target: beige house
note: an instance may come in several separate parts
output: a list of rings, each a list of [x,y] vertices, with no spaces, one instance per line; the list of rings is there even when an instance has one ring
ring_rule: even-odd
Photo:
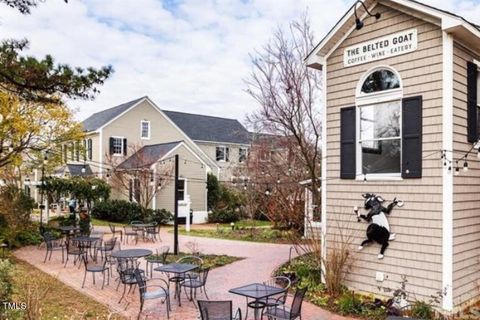
[[[180,177],[181,199],[180,207],[194,210],[194,222],[204,222],[207,214],[207,196],[206,183],[207,173],[211,172],[224,180],[229,180],[232,168],[241,163],[249,147],[248,132],[237,120],[162,110],[147,97],[143,97],[96,113],[82,122],[86,135],[83,145],[84,152],[78,152],[82,147],[75,143],[64,147],[62,151],[66,165],[65,170],[74,163],[76,168],[81,166],[100,177],[107,177],[114,166],[128,165],[134,157],[147,152],[155,154],[154,160],[149,163],[151,171],[160,170],[159,165],[174,154],[180,154],[179,173]],[[154,199],[152,208],[164,208],[173,211],[173,184],[168,184]],[[118,194],[115,197],[126,197]],[[185,205],[190,201],[190,207]]]
[[[365,5],[372,15],[381,14],[378,18],[371,16],[357,2],[341,19],[309,55],[306,59],[307,65],[323,74],[325,111],[323,121],[323,149],[326,155],[322,161],[322,231],[324,248],[332,249],[340,232],[351,234],[357,247],[365,238],[366,222],[359,223],[351,207],[363,205],[362,192],[380,194],[388,203],[398,196],[406,205],[394,209],[388,217],[390,228],[397,238],[390,242],[383,259],[378,259],[379,244],[372,244],[357,253],[355,266],[348,276],[348,284],[355,290],[382,295],[392,295],[384,288],[397,289],[404,274],[408,279],[407,288],[418,299],[428,300],[431,295],[443,292],[441,307],[448,312],[479,299],[480,274],[480,164],[476,157],[479,132],[477,113],[479,107],[480,27],[454,14],[413,1],[405,0],[364,0]]]

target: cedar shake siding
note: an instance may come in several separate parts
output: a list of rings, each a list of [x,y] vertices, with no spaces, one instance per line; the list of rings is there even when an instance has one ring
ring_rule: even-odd
[[[478,289],[480,278],[480,165],[476,159],[476,152],[469,155],[468,161],[469,171],[454,177],[453,247],[453,294],[455,304],[459,304],[478,297],[480,293]],[[457,158],[469,151],[472,145],[467,139],[467,62],[471,62],[475,59],[480,61],[480,57],[461,45],[455,42],[454,47],[454,125],[454,150]],[[460,170],[462,169],[464,161],[459,161]]]
[[[328,58],[326,62],[327,74],[327,148],[327,173],[326,182],[327,202],[327,247],[332,248],[341,228],[343,235],[347,234],[353,237],[353,251],[357,248],[364,239],[367,226],[365,222],[358,223],[352,210],[353,206],[363,207],[362,193],[369,192],[379,194],[387,200],[387,205],[395,196],[406,202],[404,207],[394,209],[389,218],[392,233],[396,233],[396,240],[391,241],[383,260],[376,259],[381,247],[377,244],[371,244],[355,255],[356,262],[348,277],[348,285],[353,289],[391,297],[391,293],[378,287],[394,289],[399,288],[402,275],[407,275],[407,290],[415,293],[415,298],[426,300],[442,288],[442,164],[439,158],[442,145],[442,31],[438,26],[379,4],[373,11],[381,13],[381,18],[376,23],[371,20],[360,30],[352,32]],[[422,113],[422,165],[421,178],[384,181],[369,181],[365,184],[361,176],[358,180],[340,179],[340,151],[341,146],[340,117],[342,108],[355,106],[356,87],[361,78],[369,69],[382,65],[391,67],[398,72],[403,84],[403,98],[421,96],[423,101]],[[343,54],[345,48],[365,41],[414,28],[418,30],[418,49],[411,53],[350,67],[344,67]],[[375,281],[376,271],[384,272],[387,278],[383,283]],[[466,141],[465,134],[462,128],[462,141]]]

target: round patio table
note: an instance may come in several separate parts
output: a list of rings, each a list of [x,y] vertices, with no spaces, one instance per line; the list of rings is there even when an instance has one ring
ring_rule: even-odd
[[[126,249],[122,250],[119,250],[112,253],[111,256],[115,258],[126,259],[135,259],[152,255],[153,251],[146,249]]]

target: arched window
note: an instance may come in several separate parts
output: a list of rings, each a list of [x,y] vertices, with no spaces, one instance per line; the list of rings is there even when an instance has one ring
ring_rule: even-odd
[[[388,69],[380,69],[370,73],[365,80],[362,85],[361,90],[362,93],[367,94],[400,88],[400,81],[397,75],[392,71]]]
[[[402,150],[401,131],[401,101],[403,94],[401,79],[396,71],[388,67],[377,67],[367,72],[360,80],[357,86],[356,105],[357,113],[357,175],[369,175],[369,178],[396,177],[401,177],[401,154]]]

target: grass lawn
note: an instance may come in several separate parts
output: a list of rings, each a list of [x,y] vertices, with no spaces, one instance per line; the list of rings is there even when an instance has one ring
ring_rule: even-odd
[[[28,316],[25,311],[17,311],[6,318],[11,319],[113,319],[119,320],[125,318],[119,315],[114,314],[109,318],[110,313],[107,307],[86,296],[27,263],[19,260],[13,260],[15,264],[15,269],[13,279],[13,293],[12,302],[27,302],[29,312],[33,313]]]
[[[212,269],[227,265],[234,262],[244,259],[245,258],[236,257],[225,255],[203,254],[200,253],[198,256],[202,258],[203,262],[202,268],[208,268]],[[181,252],[177,255],[169,254],[166,259],[169,264],[175,262],[182,257],[193,255],[190,253]],[[145,259],[153,258],[157,256],[155,255],[151,256]]]
[[[198,225],[192,228],[190,232],[186,231],[184,226],[179,227],[179,234],[193,236],[214,238],[245,241],[275,243],[290,243],[288,236],[288,231],[278,230],[272,228],[270,222],[261,221],[258,225],[254,225],[251,221],[245,222],[240,221],[235,224],[234,231],[229,224],[218,224]],[[173,230],[168,231],[173,233]]]

